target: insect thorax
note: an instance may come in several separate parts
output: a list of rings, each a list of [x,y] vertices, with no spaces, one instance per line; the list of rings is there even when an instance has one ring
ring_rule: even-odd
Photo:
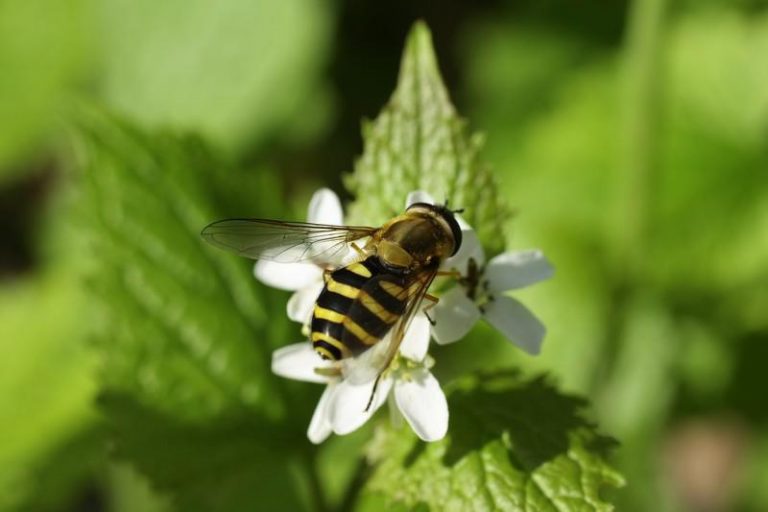
[[[440,220],[431,215],[409,212],[396,218],[383,230],[381,243],[378,248],[379,255],[383,264],[392,268],[405,267],[409,270],[414,270],[429,264],[436,259],[443,259],[450,255],[453,250],[454,242],[452,234],[441,224]]]

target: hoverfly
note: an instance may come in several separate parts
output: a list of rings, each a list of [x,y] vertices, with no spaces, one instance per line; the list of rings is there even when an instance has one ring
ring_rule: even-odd
[[[346,377],[362,382],[378,379],[397,354],[406,331],[425,297],[437,301],[426,292],[437,275],[441,262],[458,251],[462,241],[461,229],[453,212],[444,205],[413,203],[404,212],[378,227],[327,225],[264,219],[230,219],[214,222],[203,229],[201,237],[215,246],[242,256],[285,263],[305,261],[321,262],[329,266],[325,276],[325,285],[315,304],[310,325],[310,339],[316,352],[324,359],[339,361],[363,355],[368,359],[368,365],[358,365],[361,373]],[[351,248],[358,252],[354,262],[344,265]]]

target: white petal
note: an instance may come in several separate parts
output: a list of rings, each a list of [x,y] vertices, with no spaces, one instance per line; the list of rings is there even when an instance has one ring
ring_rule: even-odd
[[[405,334],[399,350],[402,355],[407,358],[417,362],[422,362],[427,353],[430,337],[430,324],[425,314],[418,313],[413,319]]]
[[[501,295],[497,295],[494,300],[487,303],[484,307],[484,315],[488,321],[511,341],[527,352],[534,355],[540,352],[541,343],[546,331],[545,326],[522,304],[513,298]]]
[[[480,311],[473,301],[466,296],[466,292],[462,286],[455,286],[440,297],[440,301],[430,312],[436,324],[432,328],[432,333],[439,344],[446,344],[454,342],[464,337],[480,317]]]
[[[496,256],[489,261],[484,274],[485,278],[488,282],[489,291],[497,292],[521,288],[549,278],[553,275],[554,269],[547,259],[540,250],[529,250],[525,251],[506,252]]]
[[[373,388],[373,382],[361,385],[353,384],[347,380],[343,380],[338,384],[331,401],[330,410],[331,425],[334,432],[340,435],[345,435],[357,429],[367,421],[385,401],[392,387],[392,378],[381,378],[370,408],[366,411],[366,407],[370,399]]]
[[[473,229],[469,223],[464,219],[462,215],[458,214],[455,214],[455,218],[461,229],[464,231],[472,230]]]
[[[340,250],[338,254],[334,253],[334,257],[332,259],[333,266],[337,268],[339,267],[346,266],[361,260],[360,254],[350,246]],[[366,245],[364,242],[358,241],[357,243],[358,247]]]
[[[291,291],[295,291],[322,280],[323,270],[318,266],[311,263],[280,263],[272,261],[262,260],[258,260],[254,267],[254,274],[257,279],[263,283],[275,288]]]
[[[426,370],[422,370],[413,375],[411,380],[396,380],[394,389],[395,399],[399,409],[418,437],[425,441],[436,441],[442,439],[447,433],[449,413],[447,401],[438,382],[431,373]]]
[[[307,431],[307,435],[311,443],[318,444],[325,440],[332,432],[330,417],[330,405],[332,397],[336,387],[336,383],[329,383],[321,396],[315,409]]]
[[[309,204],[307,218],[310,223],[339,225],[343,223],[343,213],[340,201],[337,195],[331,189],[323,188],[314,193]]]
[[[320,281],[297,291],[290,297],[286,307],[288,317],[292,320],[299,323],[304,324],[308,323],[311,319],[312,312],[316,301],[323,288],[323,282]]]
[[[484,252],[475,231],[471,230],[462,230],[462,242],[458,252],[453,256],[445,260],[441,266],[444,269],[457,269],[463,276],[467,276],[468,263],[472,258],[479,267],[485,262]]]
[[[434,198],[428,193],[424,191],[419,190],[417,191],[413,191],[408,194],[406,201],[406,209],[415,203],[420,203],[435,204]]]
[[[286,346],[274,351],[272,355],[272,370],[275,374],[283,377],[302,381],[322,383],[328,382],[328,377],[322,376],[315,372],[315,368],[327,368],[333,366],[332,362],[324,360],[316,353],[309,342],[303,342]]]

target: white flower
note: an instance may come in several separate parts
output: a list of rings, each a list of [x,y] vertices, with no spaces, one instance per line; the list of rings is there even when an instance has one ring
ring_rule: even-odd
[[[324,285],[323,276],[325,267],[317,263],[309,262],[285,263],[263,260],[257,260],[253,271],[257,279],[266,284],[273,287],[294,292],[287,304],[287,314],[291,320],[304,324],[309,322],[314,304]],[[338,225],[343,225],[343,216],[341,204],[337,195],[329,189],[323,188],[313,194],[308,209],[307,221],[311,223]]]
[[[442,440],[447,431],[449,413],[445,396],[430,370],[433,361],[427,354],[430,336],[429,322],[424,314],[420,313],[413,318],[397,355],[375,384],[384,353],[392,333],[358,357],[335,362],[323,360],[308,342],[283,347],[273,353],[272,369],[275,374],[298,380],[325,383],[326,387],[315,409],[307,434],[312,443],[320,443],[332,433],[343,435],[358,429],[378,410],[389,397],[393,410],[398,411],[420,438],[426,441]],[[456,270],[460,275],[459,284],[440,297],[440,301],[432,310],[435,322],[431,333],[439,343],[449,343],[463,337],[481,316],[527,351],[538,353],[545,328],[523,305],[501,292],[523,287],[551,276],[553,270],[540,251],[509,252],[496,256],[486,264],[484,254],[475,233],[464,220],[456,216],[462,228],[463,242],[457,254],[445,261],[442,268]],[[280,263],[259,261],[254,270],[258,279],[274,287],[295,291],[288,304],[288,317],[306,326],[311,317],[313,306],[324,285],[323,274],[326,268],[316,263]],[[321,189],[313,197],[309,207],[308,222],[341,225],[343,221],[341,206],[337,196],[329,190]],[[416,202],[435,203],[425,192],[414,192],[408,195],[406,207]]]
[[[429,371],[432,361],[427,354],[429,339],[429,323],[424,315],[418,315],[413,320],[403,339],[399,355],[381,377],[370,407],[366,410],[375,382],[356,383],[351,379],[343,378],[339,363],[322,360],[313,350],[310,343],[300,343],[281,348],[273,353],[272,372],[285,377],[312,382],[328,383],[317,405],[308,429],[308,438],[314,443],[320,443],[333,432],[340,435],[348,434],[363,425],[381,406],[392,393],[395,406],[420,438],[426,441],[435,441],[443,438],[447,432],[448,420],[448,408],[446,399],[438,382]],[[366,364],[366,359],[361,355],[356,364]],[[387,343],[387,338],[379,343]]]
[[[554,269],[540,250],[532,250],[505,252],[494,257],[486,263],[484,252],[475,232],[458,214],[457,220],[462,228],[462,244],[458,252],[443,263],[442,270],[457,270],[461,276],[459,284],[440,296],[440,301],[429,313],[435,323],[431,331],[439,344],[451,343],[464,337],[481,316],[514,343],[530,354],[538,354],[546,331],[544,325],[519,301],[504,294],[508,291],[522,288],[551,277]],[[409,195],[407,205],[417,202],[435,203],[425,192],[414,192]]]

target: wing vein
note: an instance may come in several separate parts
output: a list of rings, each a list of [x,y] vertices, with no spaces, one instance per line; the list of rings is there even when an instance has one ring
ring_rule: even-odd
[[[359,226],[344,226],[278,221],[267,219],[228,219],[212,223],[203,230],[201,234],[206,241],[222,249],[253,259],[263,259],[286,263],[305,261],[313,261],[328,264],[338,263],[346,257],[350,250],[350,243],[374,234],[378,228]]]

